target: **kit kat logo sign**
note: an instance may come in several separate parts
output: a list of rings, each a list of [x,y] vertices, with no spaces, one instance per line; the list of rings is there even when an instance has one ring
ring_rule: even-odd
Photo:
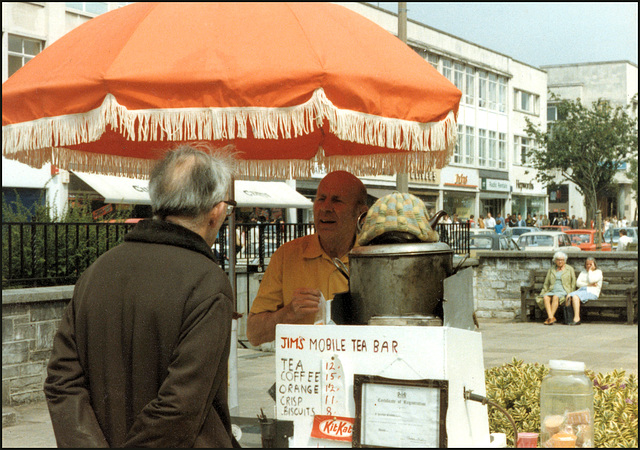
[[[351,442],[354,422],[354,418],[330,416],[326,415],[315,415],[311,436],[315,438]]]

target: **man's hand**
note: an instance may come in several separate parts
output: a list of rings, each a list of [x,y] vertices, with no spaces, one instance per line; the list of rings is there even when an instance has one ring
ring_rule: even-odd
[[[297,323],[311,315],[315,315],[319,310],[319,303],[321,295],[321,291],[317,289],[299,288],[293,292],[291,303],[285,307],[289,309],[287,316],[288,323]]]
[[[247,337],[252,345],[259,345],[263,343],[275,340],[275,329],[277,324],[282,323],[294,324],[297,323],[304,323],[304,319],[316,314],[319,310],[319,303],[321,291],[316,289],[302,288],[295,290],[292,296],[292,301],[286,306],[274,312],[249,313],[247,323]]]

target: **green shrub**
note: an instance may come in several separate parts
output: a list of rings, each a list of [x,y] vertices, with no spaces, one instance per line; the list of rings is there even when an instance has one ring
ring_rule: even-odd
[[[2,230],[2,288],[10,288],[64,284],[73,284],[80,274],[100,255],[119,243],[124,235],[125,227],[115,224],[107,230],[105,226],[98,227],[92,215],[90,199],[80,198],[70,203],[62,217],[46,205],[35,205],[32,210],[24,206],[16,191],[16,201],[7,202],[3,193],[2,202],[3,225]],[[119,221],[130,217],[131,211],[117,210],[99,219],[99,222],[115,219]],[[8,227],[7,222],[23,223],[24,227]],[[51,226],[54,222],[60,224],[81,224],[78,226]]]
[[[638,392],[637,375],[631,374],[627,377],[624,371],[615,371],[605,374],[597,374],[587,369],[587,374],[594,384],[594,443],[596,447],[615,447],[638,448]],[[485,370],[487,398],[505,408],[515,421],[518,432],[540,432],[540,387],[543,379],[550,370],[542,364],[526,364],[514,357],[512,362]],[[488,406],[490,432],[506,433],[509,446],[514,446],[512,426],[505,415],[496,408]]]

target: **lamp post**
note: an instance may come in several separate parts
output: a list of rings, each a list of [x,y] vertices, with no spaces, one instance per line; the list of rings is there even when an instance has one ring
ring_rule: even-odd
[[[398,37],[402,42],[407,43],[407,2],[398,2]],[[408,173],[398,173],[396,176],[396,182],[398,191],[402,193],[408,193]]]

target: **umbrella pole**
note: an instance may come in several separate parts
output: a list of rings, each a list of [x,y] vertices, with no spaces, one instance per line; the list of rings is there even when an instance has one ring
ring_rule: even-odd
[[[229,356],[229,371],[228,376],[229,380],[228,401],[231,416],[239,416],[238,379],[238,362],[237,355],[238,337],[237,333],[238,327],[238,317],[232,320],[231,346]],[[238,308],[237,301],[236,276],[236,209],[229,217],[228,229],[229,233],[229,278],[231,283],[234,309],[237,313]],[[230,199],[234,201],[235,193],[235,178],[231,178]]]
[[[398,2],[398,37],[403,43],[407,43],[407,2]],[[409,193],[408,184],[408,173],[397,173],[396,178],[397,190],[402,193]]]
[[[233,296],[234,310],[238,310],[236,290],[236,261],[237,263],[236,254],[236,209],[228,218],[229,242],[229,276],[231,283]],[[231,187],[229,196],[231,200],[235,200],[235,179],[231,178]]]

